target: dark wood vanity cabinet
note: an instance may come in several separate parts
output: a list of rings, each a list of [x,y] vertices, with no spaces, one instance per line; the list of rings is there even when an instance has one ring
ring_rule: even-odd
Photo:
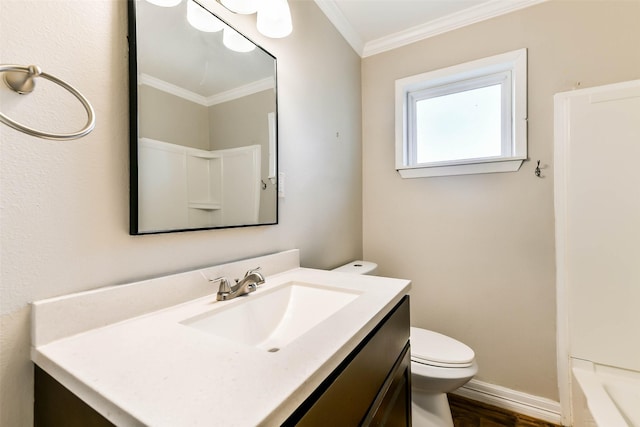
[[[411,419],[409,320],[409,297],[405,296],[376,327],[322,383],[285,422],[283,426],[351,427],[368,426],[411,427]],[[35,370],[35,427],[106,427],[114,425],[98,413],[36,365]]]
[[[34,408],[34,427],[113,427],[115,426],[38,366],[36,365],[34,369],[35,384],[34,393],[35,397]]]
[[[405,296],[402,300],[318,388],[290,417],[282,426],[320,427],[333,426],[370,426],[411,427],[411,384],[409,336],[410,332],[409,313],[409,297]]]

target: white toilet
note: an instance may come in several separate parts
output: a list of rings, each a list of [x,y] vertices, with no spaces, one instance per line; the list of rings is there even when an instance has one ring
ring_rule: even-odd
[[[454,427],[449,405],[446,394],[457,389],[465,384],[477,373],[478,369],[473,350],[466,345],[448,336],[424,329],[411,327],[410,332],[411,354],[412,408],[412,427]],[[347,273],[375,275],[377,268],[377,264],[365,261],[354,261],[332,270]]]

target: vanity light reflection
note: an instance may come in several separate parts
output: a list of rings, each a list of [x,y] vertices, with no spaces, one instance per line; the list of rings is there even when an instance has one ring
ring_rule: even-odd
[[[204,8],[197,4],[192,0],[187,0],[187,19],[190,25],[196,29],[203,32],[217,32],[223,30],[224,25],[220,20],[216,19],[207,11]]]
[[[200,31],[210,33],[223,31],[223,45],[229,49],[240,53],[253,51],[256,46],[237,32],[226,25],[221,21],[217,19],[201,6],[192,0],[187,0],[187,20],[191,26]]]
[[[227,26],[225,26],[223,33],[223,42],[224,46],[231,50],[241,53],[254,51],[255,45],[243,36],[234,30]]]
[[[240,14],[250,14],[257,13],[257,30],[266,37],[275,38],[283,38],[292,33],[292,21],[290,9],[287,0],[216,0],[230,11]],[[215,32],[223,29],[212,22],[211,18],[207,12],[202,6],[198,5],[192,0],[187,0],[188,4],[187,11],[188,22],[196,29],[206,32]],[[241,36],[234,34],[225,27],[224,32],[225,44],[228,48],[240,52],[247,52],[249,42],[240,41]],[[146,0],[153,5],[164,7],[175,7],[183,0]]]
[[[224,46],[233,51],[241,53],[253,51],[256,46],[237,32],[226,25],[221,21],[216,18],[199,4],[192,0],[187,0],[187,20],[192,27],[202,32],[211,33],[223,31],[223,36],[222,38]],[[148,2],[157,6],[166,7],[172,7],[179,4],[182,0],[147,0]]]

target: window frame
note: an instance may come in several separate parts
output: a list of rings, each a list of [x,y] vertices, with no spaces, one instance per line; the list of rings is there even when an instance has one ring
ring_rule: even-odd
[[[514,51],[396,80],[396,169],[403,178],[409,178],[484,173],[517,171],[527,156],[527,49],[520,49]],[[416,154],[415,128],[416,124],[415,107],[417,100],[463,92],[467,90],[495,85],[501,79],[505,79],[501,84],[510,86],[508,91],[502,90],[502,135],[500,156],[441,161],[425,163],[417,163]],[[505,115],[511,116],[505,121]]]

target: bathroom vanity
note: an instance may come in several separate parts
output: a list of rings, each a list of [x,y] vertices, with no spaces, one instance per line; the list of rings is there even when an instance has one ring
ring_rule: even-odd
[[[297,251],[289,251],[269,256],[33,303],[33,360],[36,365],[36,425],[128,426],[263,425],[340,425],[377,424],[410,425],[410,386],[408,281],[300,268]],[[259,265],[268,280],[253,293],[228,301],[216,301],[216,288],[208,281],[219,276],[241,277],[244,272]]]
[[[378,425],[411,426],[411,405],[409,332],[407,328],[409,321],[409,300],[407,295],[369,335],[289,418],[283,425],[316,426],[337,426]]]

